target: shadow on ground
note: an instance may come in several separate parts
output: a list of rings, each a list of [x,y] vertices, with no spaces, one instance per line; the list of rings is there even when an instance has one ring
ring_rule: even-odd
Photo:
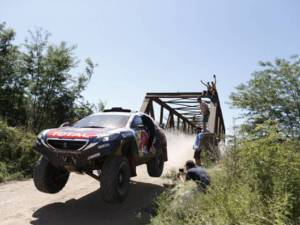
[[[126,225],[145,224],[149,222],[149,215],[145,216],[145,211],[149,210],[156,196],[164,190],[162,186],[147,183],[137,182],[133,182],[131,185],[128,197],[123,203],[117,204],[111,204],[105,203],[102,199],[102,194],[100,190],[91,193],[79,199],[71,199],[63,203],[53,203],[42,207],[33,213],[35,220],[31,221],[31,224],[36,225],[87,225],[99,224],[104,225]]]

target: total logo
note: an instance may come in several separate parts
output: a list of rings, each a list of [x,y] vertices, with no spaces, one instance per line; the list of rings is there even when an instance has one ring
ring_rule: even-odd
[[[96,132],[91,131],[85,132],[80,132],[64,131],[54,130],[47,133],[47,135],[48,138],[57,138],[74,139],[87,139],[97,137],[98,133]]]

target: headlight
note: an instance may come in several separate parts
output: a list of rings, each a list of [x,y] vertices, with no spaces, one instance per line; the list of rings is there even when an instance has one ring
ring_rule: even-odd
[[[102,140],[104,142],[105,142],[109,141],[110,137],[111,136],[105,136],[107,137],[103,137]]]
[[[114,140],[118,138],[119,136],[119,134],[111,134],[113,135],[109,135],[101,138],[102,142],[106,142]]]

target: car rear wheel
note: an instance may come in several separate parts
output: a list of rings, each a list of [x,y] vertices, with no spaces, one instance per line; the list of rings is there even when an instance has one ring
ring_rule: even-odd
[[[114,157],[106,160],[102,168],[101,179],[100,177],[102,194],[104,201],[112,203],[120,202],[124,201],[128,193],[130,182],[130,169],[129,164],[127,158],[120,156],[116,157]]]
[[[163,154],[161,153],[157,155],[147,163],[147,169],[149,176],[154,177],[160,177],[162,174],[164,166],[164,163]]]
[[[63,188],[67,182],[69,177],[69,172],[63,168],[57,168],[52,165],[45,157],[41,157],[37,163],[34,169],[33,178],[35,186],[38,190],[45,193],[49,193],[53,194],[58,192],[63,189]]]

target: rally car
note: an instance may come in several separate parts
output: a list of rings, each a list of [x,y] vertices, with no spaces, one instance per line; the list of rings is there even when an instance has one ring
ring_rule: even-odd
[[[33,176],[34,184],[39,191],[47,193],[57,193],[64,187],[69,177],[70,172],[85,173],[100,181],[102,194],[105,201],[110,202],[122,202],[126,197],[128,192],[130,181],[130,177],[136,176],[136,166],[143,164],[147,164],[147,170],[149,175],[153,177],[158,177],[162,174],[165,160],[167,162],[167,143],[165,134],[158,124],[149,116],[143,113],[136,113],[120,108],[114,108],[100,113],[95,113],[80,120],[71,125],[65,124],[58,128],[44,130],[39,134],[34,148],[42,155],[35,167]]]

